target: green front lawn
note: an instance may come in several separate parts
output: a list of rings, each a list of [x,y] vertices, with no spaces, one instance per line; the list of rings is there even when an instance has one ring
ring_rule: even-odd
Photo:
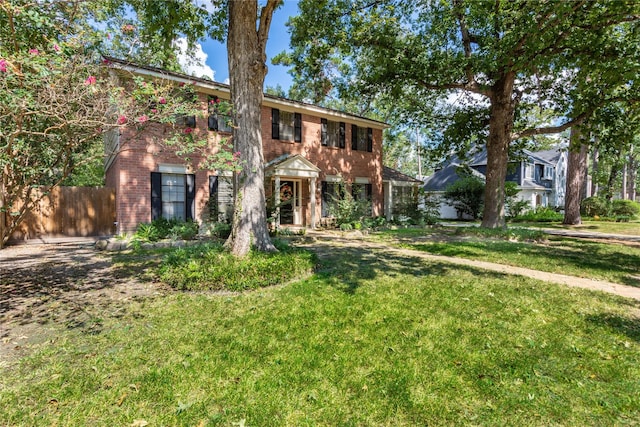
[[[145,425],[217,425],[276,426],[325,425],[329,426],[504,425],[606,425],[634,423],[640,419],[640,327],[637,303],[606,295],[409,257],[383,256],[369,250],[335,247],[312,278],[283,286],[236,294],[206,294],[178,293],[130,303],[118,318],[104,318],[102,332],[94,335],[60,327],[59,338],[17,367],[0,371],[0,425]]]
[[[640,286],[640,247],[584,240],[546,236],[534,230],[511,229],[507,232],[483,229],[475,227],[462,227],[458,228],[409,229],[388,230],[373,235],[375,239],[409,248],[434,254],[481,260],[550,272],[610,281],[631,286]],[[522,239],[531,241],[513,241]]]
[[[618,234],[634,236],[640,236],[640,221],[620,222],[585,220],[581,225],[573,226],[565,225],[559,222],[545,223],[515,223],[510,226],[519,227],[547,228],[573,230],[579,231],[594,232],[613,234]]]

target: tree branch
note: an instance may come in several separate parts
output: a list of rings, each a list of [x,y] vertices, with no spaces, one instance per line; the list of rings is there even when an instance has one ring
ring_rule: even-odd
[[[465,58],[470,59],[472,55],[472,50],[471,45],[472,41],[466,24],[465,18],[461,10],[462,6],[459,0],[453,0],[454,12],[459,24],[461,33],[464,52],[465,54]],[[473,85],[476,83],[475,78],[473,71],[469,62],[465,66],[465,74],[469,85]]]
[[[581,124],[592,112],[586,112],[579,115],[575,118],[561,125],[557,126],[546,127],[527,129],[523,131],[519,132],[515,132],[511,134],[511,141],[526,137],[538,135],[553,134],[562,132],[567,129],[575,125]]]
[[[258,38],[258,43],[260,47],[261,55],[266,56],[266,45],[271,24],[274,10],[282,4],[282,0],[268,0],[266,5],[261,9],[259,19],[259,26],[257,34]]]

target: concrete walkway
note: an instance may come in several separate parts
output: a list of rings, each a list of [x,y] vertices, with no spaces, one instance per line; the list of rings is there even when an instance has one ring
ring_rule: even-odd
[[[338,244],[347,247],[358,248],[365,248],[382,254],[387,253],[391,255],[409,257],[418,257],[427,261],[447,263],[456,265],[467,266],[494,272],[523,276],[547,282],[573,287],[605,292],[640,301],[640,288],[615,283],[606,281],[572,276],[489,262],[456,257],[429,254],[420,251],[394,247],[380,243],[370,241],[363,235],[344,233],[311,232],[308,237],[313,237],[314,242],[308,245],[310,250],[315,246]]]

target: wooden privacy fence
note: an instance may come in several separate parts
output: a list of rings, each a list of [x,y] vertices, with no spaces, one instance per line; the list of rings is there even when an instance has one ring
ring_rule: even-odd
[[[23,240],[29,240],[44,237],[71,237],[102,236],[114,234],[115,230],[116,211],[115,206],[115,190],[107,187],[56,187],[46,195],[26,217],[20,226],[12,235],[10,240],[18,241]],[[45,191],[39,189],[35,191]]]

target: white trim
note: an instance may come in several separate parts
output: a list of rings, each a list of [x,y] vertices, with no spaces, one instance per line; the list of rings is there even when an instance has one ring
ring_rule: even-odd
[[[355,177],[354,183],[357,184],[369,184],[370,182],[369,178],[367,177]]]
[[[330,110],[313,105],[275,97],[265,94],[264,95],[262,106],[281,109],[283,107],[298,112],[302,111],[312,115],[328,118],[332,117],[342,119],[351,123],[359,124],[378,129],[385,129],[391,127],[388,124],[358,116],[352,115],[338,111]],[[154,70],[138,67],[134,65],[127,65],[114,62],[109,65],[111,67],[142,75],[174,81],[179,83],[190,84],[195,83],[196,87],[218,94],[223,94],[222,98],[230,99],[230,88],[226,85],[214,82],[206,83],[200,80],[196,80],[187,76],[183,77]]]
[[[171,164],[159,164],[158,167],[158,172],[162,173],[181,174],[187,174],[188,170],[187,166],[183,165]]]
[[[422,183],[418,182],[404,181],[388,180],[384,180],[383,183],[388,183],[392,185],[392,186],[401,187],[409,187],[414,186],[418,187]]]
[[[339,175],[326,175],[324,181],[334,183],[339,183],[343,181],[342,177]]]

